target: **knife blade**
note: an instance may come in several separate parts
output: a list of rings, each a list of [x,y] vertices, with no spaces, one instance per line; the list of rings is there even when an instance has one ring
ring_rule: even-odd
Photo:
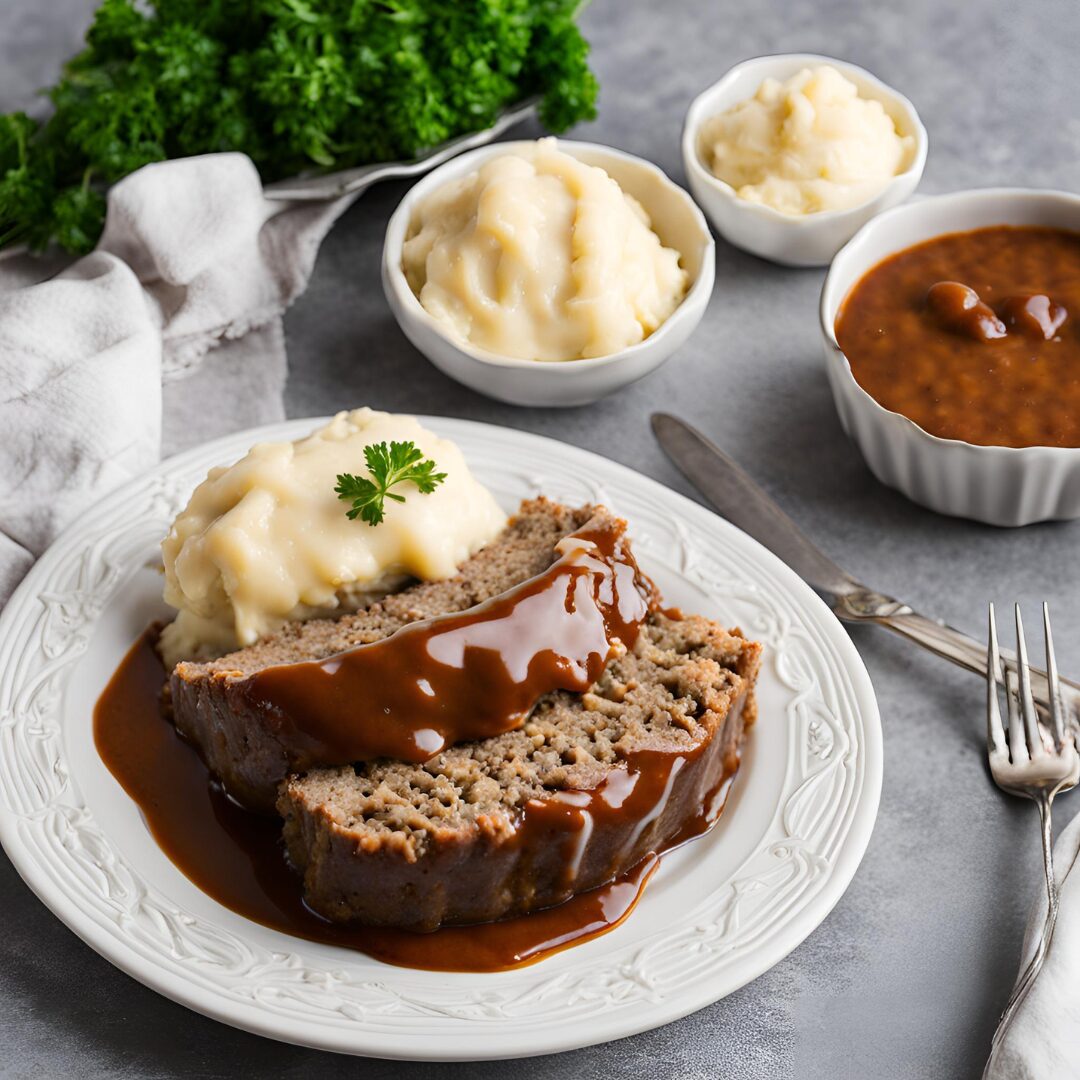
[[[987,646],[939,620],[923,616],[903,602],[860,583],[822,552],[763,489],[733,460],[698,430],[671,414],[654,413],[650,421],[659,444],[685,476],[722,516],[774,553],[827,600],[838,619],[854,623],[868,622],[886,627],[947,660],[986,678],[987,670]],[[1048,709],[1049,688],[1045,671],[1031,666],[1032,693],[1042,712]],[[1080,709],[1080,683],[1061,677],[1063,694],[1075,720]],[[1001,658],[1006,668],[1016,670],[1015,653],[1001,649]]]
[[[740,466],[695,428],[667,413],[654,413],[651,421],[653,430],[662,448],[690,481],[726,519],[775,553],[815,589],[834,597],[851,594],[860,588],[859,584],[814,545],[782,509],[749,476]]]

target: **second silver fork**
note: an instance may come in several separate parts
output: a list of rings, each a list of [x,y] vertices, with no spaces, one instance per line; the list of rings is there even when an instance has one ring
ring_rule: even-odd
[[[1002,669],[993,603],[989,609],[989,639],[987,659],[987,734],[990,771],[998,786],[1012,794],[1033,799],[1039,811],[1047,902],[1047,911],[1036,951],[1016,982],[998,1024],[992,1044],[989,1066],[1012,1020],[1042,968],[1051,943],[1058,912],[1058,890],[1053,863],[1052,803],[1057,794],[1075,787],[1080,777],[1080,763],[1071,726],[1066,724],[1048,609],[1044,602],[1043,613],[1046,653],[1050,732],[1044,732],[1035,707],[1020,607],[1016,604],[1017,666],[1004,672],[1008,725],[1004,726],[999,705],[999,691]]]

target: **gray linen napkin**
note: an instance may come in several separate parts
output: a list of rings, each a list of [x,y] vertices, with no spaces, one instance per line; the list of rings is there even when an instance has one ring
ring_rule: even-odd
[[[264,197],[257,171],[245,155],[225,153],[149,165],[110,190],[106,228],[96,251],[56,272],[56,262],[21,257],[0,260],[0,606],[55,534],[104,493],[155,464],[161,456],[236,428],[281,419],[286,365],[281,315],[307,285],[322,238],[356,195],[325,204],[272,202]]]
[[[993,1061],[986,1071],[986,1080],[1074,1080],[1080,1073],[1080,995],[1077,991],[1077,981],[1080,970],[1080,814],[1077,814],[1059,836],[1054,846],[1055,873],[1060,891],[1059,913],[1051,946],[1042,970],[1017,1012]],[[1041,888],[1031,912],[1020,964],[1021,971],[1025,968],[1036,948],[1046,912],[1045,890]]]

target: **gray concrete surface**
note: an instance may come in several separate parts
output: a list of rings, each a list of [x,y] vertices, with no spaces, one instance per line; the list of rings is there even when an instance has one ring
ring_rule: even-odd
[[[980,687],[976,682],[878,630],[855,634],[879,695],[886,742],[885,782],[876,832],[854,883],[827,921],[790,958],[736,994],[677,1023],[619,1043],[511,1064],[419,1066],[339,1058],[238,1033],[170,1003],[121,974],[75,939],[26,889],[5,859],[0,862],[4,922],[0,945],[0,1077],[340,1077],[601,1078],[747,1078],[947,1080],[977,1076],[995,1019],[1013,973],[1026,907],[1040,879],[1034,810],[991,789],[982,767]],[[646,419],[657,405],[693,420],[740,459],[829,552],[866,580],[979,633],[987,600],[1053,601],[1062,665],[1080,673],[1080,523],[1003,531],[935,516],[876,483],[839,427],[822,370],[815,319],[822,272],[782,270],[719,244],[715,296],[702,326],[673,362],[652,377],[588,410],[521,410],[486,401],[440,375],[404,341],[383,301],[376,267],[385,222],[405,187],[389,183],[365,195],[333,232],[322,251],[311,288],[287,317],[290,416],[320,414],[361,403],[486,420],[555,436],[614,458],[693,496],[653,442]],[[584,16],[603,90],[600,119],[578,133],[648,157],[682,181],[678,144],[682,114],[693,95],[738,60],[763,52],[818,51],[862,63],[913,98],[931,134],[926,193],[997,183],[1080,189],[1080,121],[1076,113],[1080,12],[1073,0],[1014,5],[1003,0],[755,0],[751,2],[596,0]],[[79,39],[94,0],[6,0],[0,7],[0,109],[16,107],[49,78]],[[1059,803],[1062,822],[1080,805],[1075,794]]]

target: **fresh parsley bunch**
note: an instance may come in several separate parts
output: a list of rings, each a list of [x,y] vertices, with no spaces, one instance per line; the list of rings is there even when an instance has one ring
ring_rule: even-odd
[[[148,0],[104,0],[87,35],[86,48],[69,62],[59,83],[49,93],[55,112],[41,127],[21,112],[0,117],[0,246],[21,241],[39,248],[54,240],[75,253],[91,249],[105,219],[103,188],[151,161],[235,149],[251,156],[266,182],[315,168],[329,169],[413,156],[433,144],[490,125],[503,107],[535,94],[542,94],[541,119],[554,132],[595,115],[597,83],[587,65],[588,47],[573,21],[581,0]]]

